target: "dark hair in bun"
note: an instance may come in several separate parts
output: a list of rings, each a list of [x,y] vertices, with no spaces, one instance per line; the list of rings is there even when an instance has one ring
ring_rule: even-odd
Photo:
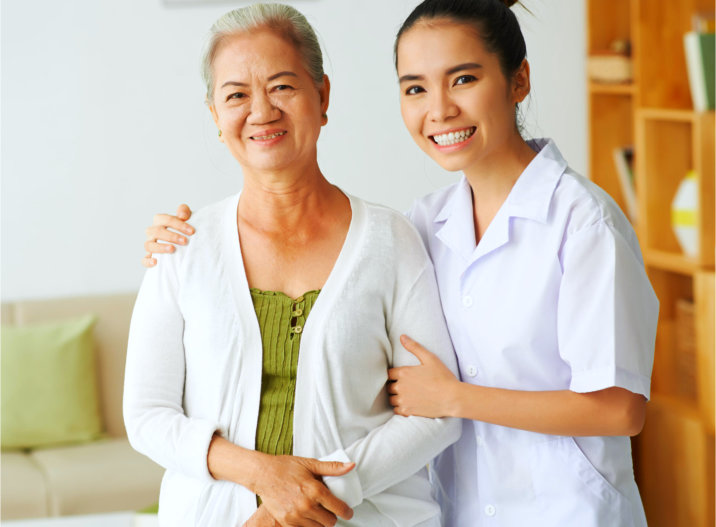
[[[502,71],[508,79],[517,71],[526,55],[526,44],[516,17],[509,7],[515,4],[519,0],[424,0],[412,12],[404,22],[397,34],[394,49],[395,64],[397,69],[397,54],[398,46],[401,36],[418,22],[439,19],[445,19],[460,23],[472,25],[477,31],[484,43],[487,50],[498,55]]]

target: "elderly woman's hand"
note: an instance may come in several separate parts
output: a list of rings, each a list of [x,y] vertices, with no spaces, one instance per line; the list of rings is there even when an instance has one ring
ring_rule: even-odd
[[[263,463],[263,475],[256,485],[255,491],[262,499],[262,504],[274,519],[286,527],[310,527],[323,526],[330,527],[336,524],[337,518],[350,519],[353,515],[352,509],[341,500],[334,496],[321,480],[321,476],[341,476],[353,469],[355,465],[337,462],[325,462],[314,459],[291,456],[268,456],[267,462]]]
[[[194,228],[185,222],[191,217],[191,211],[187,204],[181,204],[177,209],[176,216],[165,214],[158,214],[153,217],[153,225],[147,228],[146,233],[146,240],[144,246],[147,253],[142,260],[142,265],[148,268],[155,266],[157,262],[152,256],[153,253],[170,253],[174,251],[174,244],[185,245],[188,241],[187,237],[180,234],[180,232],[188,235],[194,234]],[[159,243],[159,241],[170,242],[169,244],[165,243]]]
[[[216,434],[210,442],[207,458],[207,467],[212,477],[219,480],[232,481],[247,488],[262,498],[262,505],[271,516],[284,527],[330,527],[335,525],[337,516],[347,520],[353,517],[353,511],[346,503],[334,496],[321,480],[321,476],[343,476],[354,468],[355,464],[319,460],[288,455],[274,456],[239,446]]]
[[[244,523],[242,527],[282,527],[269,513],[265,506],[261,505],[253,515]]]

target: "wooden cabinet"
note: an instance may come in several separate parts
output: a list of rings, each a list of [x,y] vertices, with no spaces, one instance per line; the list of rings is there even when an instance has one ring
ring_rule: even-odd
[[[628,204],[613,158],[614,149],[632,145],[635,159],[634,169],[638,212],[634,220],[649,275],[661,303],[650,401],[645,429],[633,440],[635,471],[650,526],[714,526],[714,255],[714,112],[693,112],[683,45],[683,34],[692,29],[692,15],[715,10],[713,0],[587,0],[587,51],[591,55],[608,48],[614,40],[627,40],[631,45],[633,80],[618,85],[588,81],[590,177],[612,195],[625,212]],[[698,256],[684,255],[671,225],[671,204],[681,180],[692,170],[696,172],[699,201],[695,220],[698,232]]]

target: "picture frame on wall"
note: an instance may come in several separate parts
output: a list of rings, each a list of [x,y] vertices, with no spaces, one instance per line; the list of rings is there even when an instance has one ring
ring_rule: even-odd
[[[237,7],[241,4],[247,4],[251,3],[250,1],[225,0],[161,0],[166,5],[172,6],[193,5],[198,5],[221,4],[238,4]]]
[[[255,2],[257,0],[162,0],[163,4],[170,6],[197,5],[224,4],[232,4],[236,7],[239,7],[243,5],[248,5]]]

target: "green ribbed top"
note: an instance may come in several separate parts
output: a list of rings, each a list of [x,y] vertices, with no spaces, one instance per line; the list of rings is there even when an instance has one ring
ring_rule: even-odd
[[[261,333],[263,352],[263,364],[260,406],[256,434],[256,450],[273,455],[293,454],[293,412],[299,349],[302,331],[309,313],[317,298],[319,291],[310,291],[297,298],[293,299],[281,292],[264,291],[252,288],[251,293]]]

